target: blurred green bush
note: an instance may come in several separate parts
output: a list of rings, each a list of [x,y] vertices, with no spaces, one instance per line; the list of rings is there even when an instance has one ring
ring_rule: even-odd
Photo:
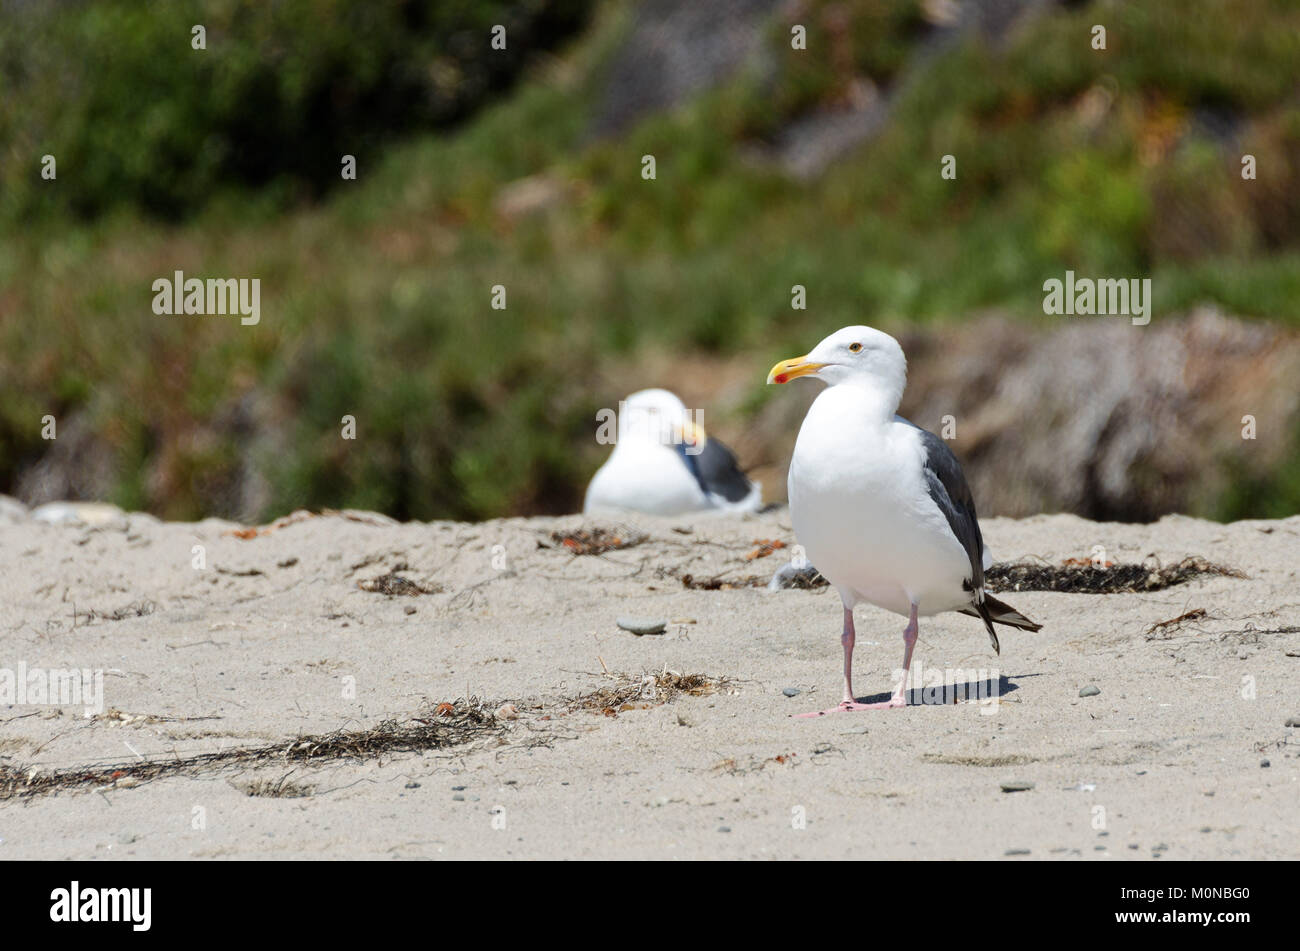
[[[124,0],[3,4],[0,12],[0,221],[67,211],[86,218],[125,203],[159,216],[182,218],[201,208],[223,185],[257,186],[281,201],[319,194],[339,181],[343,154],[371,161],[379,145],[409,131],[444,126],[463,118],[512,81],[530,55],[572,35],[585,20],[591,0],[175,0],[162,4]],[[51,189],[38,175],[42,154],[56,156],[60,187]],[[490,29],[497,23],[506,27],[506,50],[489,48]],[[191,29],[202,24],[207,48],[193,49]]]

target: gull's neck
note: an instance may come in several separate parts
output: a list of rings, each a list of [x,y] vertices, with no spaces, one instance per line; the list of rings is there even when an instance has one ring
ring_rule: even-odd
[[[876,377],[857,376],[838,382],[828,389],[834,391],[841,391],[839,398],[849,399],[853,403],[855,413],[862,413],[870,422],[881,424],[891,422],[896,414],[902,395],[905,380],[894,381],[882,380]]]

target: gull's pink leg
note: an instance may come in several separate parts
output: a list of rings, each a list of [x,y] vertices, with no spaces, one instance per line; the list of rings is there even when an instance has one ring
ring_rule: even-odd
[[[844,627],[841,640],[844,653],[843,667],[844,687],[842,703],[851,704],[855,702],[851,681],[852,671],[852,657],[855,644],[855,631],[852,607],[844,606]]]
[[[899,708],[907,705],[906,685],[913,651],[918,632],[917,604],[911,603],[909,622],[903,633],[905,650],[902,679],[890,699],[880,703],[864,704],[856,702],[851,687],[851,665],[855,636],[852,609],[846,606],[842,644],[844,648],[844,699],[839,706],[826,710],[797,715],[798,718],[813,718],[832,713]]]

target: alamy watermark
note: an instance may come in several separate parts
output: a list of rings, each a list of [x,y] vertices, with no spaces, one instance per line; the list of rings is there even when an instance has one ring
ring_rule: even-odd
[[[919,691],[921,705],[940,705],[964,702],[978,702],[980,715],[993,715],[997,713],[1000,701],[1001,674],[999,669],[969,669],[948,667],[938,668],[925,666],[919,659],[911,669],[906,691],[909,695]],[[893,672],[895,682],[902,679],[903,671],[899,668]]]
[[[1151,279],[1108,279],[1076,278],[1073,270],[1066,270],[1064,281],[1052,277],[1043,283],[1044,296],[1043,309],[1045,314],[1075,316],[1129,316],[1133,325],[1144,326],[1151,321]]]
[[[183,271],[177,270],[172,278],[159,278],[153,282],[152,289],[155,293],[152,304],[153,312],[158,315],[240,315],[242,325],[257,325],[260,321],[260,278],[232,278],[185,278]]]
[[[596,440],[599,445],[612,445],[617,443],[621,433],[625,435],[633,433],[644,434],[664,445],[682,445],[685,455],[698,455],[704,450],[703,409],[685,409],[685,420],[676,422],[656,410],[647,410],[641,407],[635,407],[632,413],[627,412],[627,401],[620,400],[617,411],[609,408],[601,408],[596,414],[597,427]]]
[[[104,712],[103,683],[103,670],[79,669],[49,669],[36,667],[28,668],[25,662],[20,661],[15,668],[0,667],[0,706],[16,705],[83,706],[87,717]]]

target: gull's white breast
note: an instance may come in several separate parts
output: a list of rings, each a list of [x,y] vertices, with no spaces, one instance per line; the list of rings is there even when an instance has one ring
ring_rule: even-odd
[[[615,511],[631,511],[662,515],[677,515],[711,508],[711,503],[696,479],[675,449],[658,443],[630,441],[619,445],[590,481],[585,500],[584,512]]]
[[[831,386],[816,399],[801,427],[789,470],[788,490],[794,531],[810,562],[840,591],[907,617],[913,599],[922,615],[963,607],[971,598],[961,585],[970,572],[968,556],[928,492],[923,471],[924,452],[916,429],[899,421],[881,422],[868,394],[850,385]]]

